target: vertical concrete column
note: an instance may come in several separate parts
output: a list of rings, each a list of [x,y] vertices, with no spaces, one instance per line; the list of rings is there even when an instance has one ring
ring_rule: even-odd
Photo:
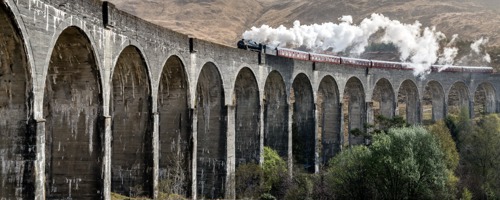
[[[292,152],[293,144],[293,134],[292,130],[293,124],[293,117],[294,107],[293,103],[289,103],[288,122],[288,154],[287,159],[289,175],[291,178],[293,175],[293,150]]]
[[[264,116],[265,104],[264,100],[261,100],[260,112],[259,133],[260,144],[259,153],[259,164],[262,165],[264,161],[264,134],[265,130],[264,123]],[[262,90],[261,93],[263,92]]]
[[[366,104],[366,117],[365,117],[367,125],[368,124],[373,124],[374,122],[374,117],[373,106],[373,102],[371,101],[367,101]],[[370,130],[365,130],[368,131]]]
[[[319,105],[315,104],[315,123],[316,125],[315,130],[316,130],[314,138],[315,142],[315,150],[314,157],[315,155],[314,162],[315,164],[314,173],[318,173],[319,171],[321,161],[319,155],[322,154],[322,145],[321,141],[324,133],[323,130],[324,124],[323,126],[324,121],[324,117],[319,116],[325,113],[324,109],[321,113],[317,111]],[[318,119],[322,119],[323,120],[318,120]]]
[[[474,100],[470,100],[469,103],[469,115],[472,120],[475,116],[473,115],[475,115],[474,110],[474,104],[475,104]]]
[[[416,118],[417,116],[416,123],[417,124],[422,124],[423,120],[423,113],[422,106],[422,102],[420,98],[418,98],[417,101],[417,106],[416,104],[417,108],[416,111],[417,113]]]
[[[343,103],[341,102],[339,102],[339,108],[338,106],[339,112],[338,110],[339,114],[340,132],[340,139],[339,143],[340,147],[339,148],[341,152],[343,149],[345,138],[345,134],[344,132],[345,128],[344,117],[344,113],[342,107],[343,107]]]
[[[228,105],[227,108],[227,146],[226,175],[226,182],[225,199],[235,199],[235,161],[236,163],[235,156],[235,129],[236,129],[235,124],[235,105]]]
[[[37,139],[36,146],[36,152],[35,175],[35,199],[38,200],[45,200],[45,178],[46,180],[45,173],[45,123],[45,119],[39,119],[41,120],[36,120],[36,135]]]
[[[153,147],[153,198],[156,199],[158,198],[158,193],[159,173],[159,114],[160,113],[157,112],[153,113],[153,121],[154,119],[153,126],[153,139],[152,143]]]
[[[192,149],[192,187],[191,185],[192,193],[192,197],[193,199],[197,199],[197,128],[198,114],[195,108],[192,108],[193,112],[192,117]]]
[[[366,120],[365,123],[369,125],[373,125],[374,123],[374,116],[373,107],[373,103],[372,101],[368,101],[364,104],[366,104],[366,113],[364,119]],[[373,128],[369,127],[367,127],[365,131],[368,133],[372,132],[373,130]],[[366,137],[365,139],[365,144],[368,144]]]
[[[500,113],[500,100],[494,103],[496,103],[496,108],[495,113]]]
[[[449,108],[448,102],[445,102],[444,109],[443,108],[444,112],[444,117],[448,116],[448,108],[449,110],[448,106]]]
[[[114,53],[113,45],[114,45],[112,37],[114,33],[109,29],[103,29],[105,37],[104,38],[104,43],[103,72],[102,76],[103,90],[103,106],[104,128],[104,139],[102,148],[103,154],[103,200],[111,200],[111,182],[112,178],[111,167],[111,161],[112,149],[111,145],[112,141],[112,118],[110,114],[111,88],[111,71],[113,68],[113,51]]]
[[[104,116],[105,123],[104,140],[104,144],[103,148],[104,152],[103,159],[103,166],[104,170],[103,179],[104,183],[103,184],[103,190],[104,195],[103,199],[108,200],[112,199],[111,198],[111,155],[112,149],[111,151],[112,133],[111,128],[112,124],[112,120],[111,116],[107,115],[109,116]]]
[[[196,102],[196,90],[197,86],[196,82],[197,78],[192,78],[194,77],[198,77],[196,71],[197,73],[197,56],[195,48],[195,43],[194,38],[189,38],[190,61],[188,66],[186,70],[189,74],[188,77],[193,77],[189,80],[189,93],[191,97],[189,105],[190,109],[191,117],[191,127],[192,135],[191,140],[192,144],[192,162],[191,160],[192,165],[191,174],[192,174],[191,181],[191,195],[192,199],[197,199],[197,137],[198,113],[196,107],[197,103]]]

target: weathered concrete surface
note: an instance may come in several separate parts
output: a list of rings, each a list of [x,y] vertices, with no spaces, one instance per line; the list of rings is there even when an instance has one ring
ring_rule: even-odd
[[[193,141],[191,134],[191,118],[188,103],[188,92],[189,92],[187,76],[185,72],[185,68],[180,59],[176,56],[172,56],[167,60],[161,76],[158,94],[158,111],[160,116],[159,131],[159,140],[160,144],[159,149],[159,171],[160,189],[163,192],[171,192],[189,197],[191,193],[192,161]]]
[[[391,84],[387,79],[383,78],[379,80],[378,80],[374,89],[372,97],[372,102],[374,103],[373,112],[374,116],[381,115],[385,117],[392,118],[394,115],[395,97],[394,90]]]
[[[317,104],[316,102],[317,110],[316,119],[318,124],[317,129],[317,135],[318,143],[322,145],[319,148],[316,152],[320,153],[320,162],[322,165],[326,165],[328,161],[338,153],[340,152],[341,148],[342,137],[341,132],[341,123],[331,123],[340,121],[341,116],[341,112],[339,104],[339,93],[337,89],[338,88],[337,84],[334,79],[330,76],[326,76],[321,81],[317,95]]]
[[[445,115],[445,94],[442,87],[440,83],[436,81],[431,81],[425,86],[423,99],[422,103],[422,107],[423,111],[422,118],[424,124],[429,124],[436,121],[443,119]]]
[[[398,94],[397,100],[398,98],[398,104],[397,109],[399,110],[398,114],[409,123],[412,124],[416,124],[420,122],[419,116],[419,107],[418,103],[419,97],[418,90],[414,82],[410,80],[406,80],[400,85],[399,89]]]
[[[152,185],[152,137],[151,133],[152,121],[150,113],[151,108],[149,80],[146,71],[146,66],[142,57],[138,49],[132,46],[125,48],[119,57],[113,72],[112,85],[112,110],[111,115],[113,119],[112,132],[113,132],[112,149],[112,183],[111,188],[113,192],[133,197],[138,196],[150,196]]]
[[[226,175],[226,136],[227,138],[225,124],[227,112],[224,106],[224,94],[222,86],[222,81],[219,73],[216,67],[212,64],[208,63],[203,68],[200,74],[197,87],[196,98],[197,103],[195,112],[197,117],[197,172],[197,193],[199,198],[224,198],[224,190]]]
[[[270,147],[278,152],[279,156],[286,158],[288,154],[288,107],[286,87],[281,76],[277,71],[274,71],[269,74],[265,84],[264,115],[264,145]]]
[[[259,89],[255,77],[249,68],[243,68],[238,74],[236,78],[234,91],[235,111],[235,140],[236,162],[236,167],[242,164],[253,163],[258,163],[260,159],[260,129],[259,125],[260,121],[260,102]]]
[[[474,109],[474,116],[478,116],[483,114],[487,114],[494,113],[496,110],[495,97],[495,91],[494,86],[489,83],[481,83],[477,88],[475,91],[474,96]]]
[[[237,165],[261,159],[261,145],[273,147],[287,160],[291,170],[294,157],[298,163],[312,172],[346,146],[364,142],[362,138],[349,134],[350,130],[363,128],[363,123],[372,122],[375,114],[390,116],[397,114],[397,100],[402,99],[407,119],[414,123],[437,120],[462,107],[467,107],[472,114],[499,112],[499,100],[500,74],[460,73],[449,72],[427,74],[425,78],[413,76],[412,71],[369,68],[302,61],[266,55],[237,49],[195,39],[157,26],[118,10],[111,5],[92,0],[3,0],[0,6],[0,124],[1,198],[12,199],[110,198],[111,191],[131,195],[156,196],[166,183],[176,182],[165,189],[194,198],[234,198],[234,172]]]
[[[453,114],[458,114],[462,108],[466,108],[469,109],[469,90],[467,86],[466,86],[464,82],[455,82],[449,90],[448,95],[448,99],[447,103],[448,107],[448,113]]]
[[[46,156],[47,198],[61,199],[66,198],[91,199],[100,197],[102,190],[102,185],[100,169],[102,160],[101,155],[101,128],[98,121],[99,116],[102,112],[99,80],[95,58],[89,42],[85,35],[77,28],[69,28],[62,33],[57,41],[51,56],[46,82],[44,102],[44,112],[46,121]]]
[[[315,148],[315,116],[314,111],[315,109],[313,93],[310,82],[307,76],[301,73],[297,76],[293,82],[292,89],[290,93],[291,104],[293,104],[292,141],[293,147],[292,149],[294,162],[301,168],[309,172],[314,172]]]
[[[0,149],[0,198],[12,199],[29,198],[33,198],[29,191],[34,189],[33,174],[33,167],[35,146],[34,141],[34,127],[30,127],[30,122],[32,114],[30,109],[32,105],[27,104],[31,95],[31,80],[23,40],[9,10],[3,7],[0,10],[0,117]]]
[[[363,86],[360,80],[356,78],[350,78],[346,84],[346,88],[344,92],[343,102],[344,118],[344,137],[349,145],[364,144],[364,137],[360,135],[354,135],[349,132],[356,129],[363,131],[365,122],[365,95]]]

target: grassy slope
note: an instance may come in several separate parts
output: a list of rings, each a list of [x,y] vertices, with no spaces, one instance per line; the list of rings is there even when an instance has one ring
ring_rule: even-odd
[[[317,0],[313,1],[305,0],[200,0],[144,0],[140,1],[134,0],[110,0],[119,8],[152,22],[180,32],[211,41],[231,46],[241,37],[241,33],[253,26],[258,26],[265,24],[276,26],[283,24],[289,26],[296,20],[300,20],[302,24],[319,23],[332,21],[334,22],[343,15],[352,15],[357,22],[373,13],[380,13],[403,22],[412,23],[417,19],[425,26],[435,26],[449,37],[457,32],[462,40],[474,40],[484,36],[489,37],[494,59],[498,60],[500,55],[496,55],[500,48],[500,3],[496,0],[439,0],[327,0]]]

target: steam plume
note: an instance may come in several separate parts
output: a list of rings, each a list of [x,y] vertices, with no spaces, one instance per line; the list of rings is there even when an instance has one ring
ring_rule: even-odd
[[[396,46],[400,54],[400,61],[412,63],[411,65],[415,68],[415,74],[420,75],[430,71],[430,65],[437,63],[445,66],[453,65],[454,60],[458,53],[458,49],[453,44],[458,35],[454,35],[448,45],[440,48],[440,42],[447,38],[442,32],[436,31],[435,27],[428,27],[422,28],[422,24],[417,21],[412,24],[408,24],[402,23],[396,20],[392,20],[380,14],[373,14],[368,18],[363,19],[359,25],[354,25],[352,16],[342,16],[338,24],[330,22],[321,24],[301,25],[299,21],[295,21],[292,28],[287,28],[281,25],[275,29],[265,24],[258,28],[254,27],[243,33],[243,38],[266,44],[271,47],[304,48],[314,52],[319,52],[329,50],[335,53],[341,52],[345,52],[355,56],[359,55],[364,52],[375,34],[378,38],[376,40],[387,44],[391,43]],[[487,42],[483,40],[478,44],[472,48],[477,48]],[[488,60],[485,56],[484,60]]]

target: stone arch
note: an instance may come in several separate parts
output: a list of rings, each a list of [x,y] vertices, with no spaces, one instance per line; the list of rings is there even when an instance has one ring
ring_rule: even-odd
[[[435,81],[429,81],[425,87],[423,96],[422,109],[423,113],[422,115],[423,119],[422,120],[423,124],[427,125],[435,122],[444,118],[445,114],[445,94],[443,88],[439,82]]]
[[[364,131],[364,124],[366,120],[365,107],[365,95],[363,85],[361,81],[356,77],[351,77],[347,82],[345,87],[342,104],[343,119],[343,133],[344,131],[343,137],[348,139],[348,145],[364,144],[364,137],[359,135],[350,134],[351,131],[356,130]]]
[[[112,142],[111,171],[112,179],[111,188],[112,192],[134,197],[135,196],[150,196],[152,187],[152,122],[150,114],[151,110],[150,85],[146,64],[140,51],[134,46],[128,46],[120,53],[113,71],[111,93],[112,94],[110,103],[112,120],[113,118],[112,131],[113,138]]]
[[[461,109],[467,109],[470,113],[469,102],[469,90],[467,86],[464,82],[458,81],[460,82],[455,82],[449,90],[448,92],[447,107],[448,105],[447,112],[449,114],[459,114]]]
[[[234,87],[235,117],[235,134],[236,168],[241,164],[252,163],[258,163],[260,159],[260,100],[259,91],[256,79],[252,71],[248,68],[242,68],[237,76]]]
[[[305,74],[301,73],[296,76],[293,82],[290,94],[290,101],[293,106],[292,125],[292,149],[294,162],[304,169],[309,172],[314,172],[315,168],[315,122],[314,109],[315,109],[313,93],[311,82]]]
[[[474,116],[478,116],[484,114],[488,114],[495,113],[496,111],[496,93],[495,89],[491,83],[487,82],[483,82],[477,87],[475,92],[474,95]]]
[[[378,80],[373,91],[372,97],[373,107],[373,116],[375,117],[380,115],[385,117],[390,118],[394,117],[395,96],[393,88],[391,83],[387,79],[383,78]]]
[[[159,85],[158,98],[159,128],[159,178],[160,182],[165,181],[171,184],[169,189],[174,193],[188,197],[191,195],[192,161],[192,154],[193,148],[191,130],[191,125],[192,121],[189,112],[188,101],[189,103],[189,91],[188,80],[184,65],[178,56],[172,56],[167,59],[162,71]]]
[[[264,90],[264,145],[277,151],[280,156],[284,158],[288,158],[288,118],[289,108],[287,98],[286,86],[281,74],[277,71],[272,71],[267,77]]]
[[[317,95],[317,117],[318,128],[317,132],[318,136],[317,137],[321,145],[320,156],[321,160],[321,164],[326,165],[330,159],[340,152],[341,148],[342,137],[341,132],[341,113],[339,99],[339,95],[338,86],[336,82],[332,76],[325,76],[320,83]]]
[[[418,89],[416,85],[413,81],[409,80],[404,80],[401,84],[399,88],[398,95],[398,104],[397,108],[399,116],[403,117],[407,123],[412,124],[416,124],[420,122],[419,107],[419,96]]]
[[[196,106],[195,111],[197,119],[197,156],[196,160],[197,164],[197,197],[202,198],[222,198],[224,195],[224,190],[226,175],[226,158],[227,152],[226,148],[227,144],[226,123],[227,110],[224,104],[224,90],[220,74],[216,66],[212,63],[206,63],[201,70],[198,80],[196,91]]]
[[[35,143],[35,131],[33,126],[32,99],[32,82],[28,54],[26,47],[26,42],[20,27],[22,26],[17,23],[13,11],[4,4],[0,5],[0,49],[1,52],[0,57],[0,115],[5,117],[0,122],[1,131],[0,142],[0,159],[2,163],[0,166],[0,182],[2,185],[0,192],[2,198],[11,199],[33,199],[34,184],[33,173],[35,154],[29,149],[34,149]]]
[[[99,118],[102,117],[102,101],[99,71],[94,51],[88,38],[81,29],[74,27],[69,27],[60,34],[51,54],[47,75],[44,99],[44,111],[46,122],[46,164],[47,198],[61,199],[66,198],[99,198],[102,193],[102,178],[101,174],[102,156],[101,136],[103,131],[101,127]]]

